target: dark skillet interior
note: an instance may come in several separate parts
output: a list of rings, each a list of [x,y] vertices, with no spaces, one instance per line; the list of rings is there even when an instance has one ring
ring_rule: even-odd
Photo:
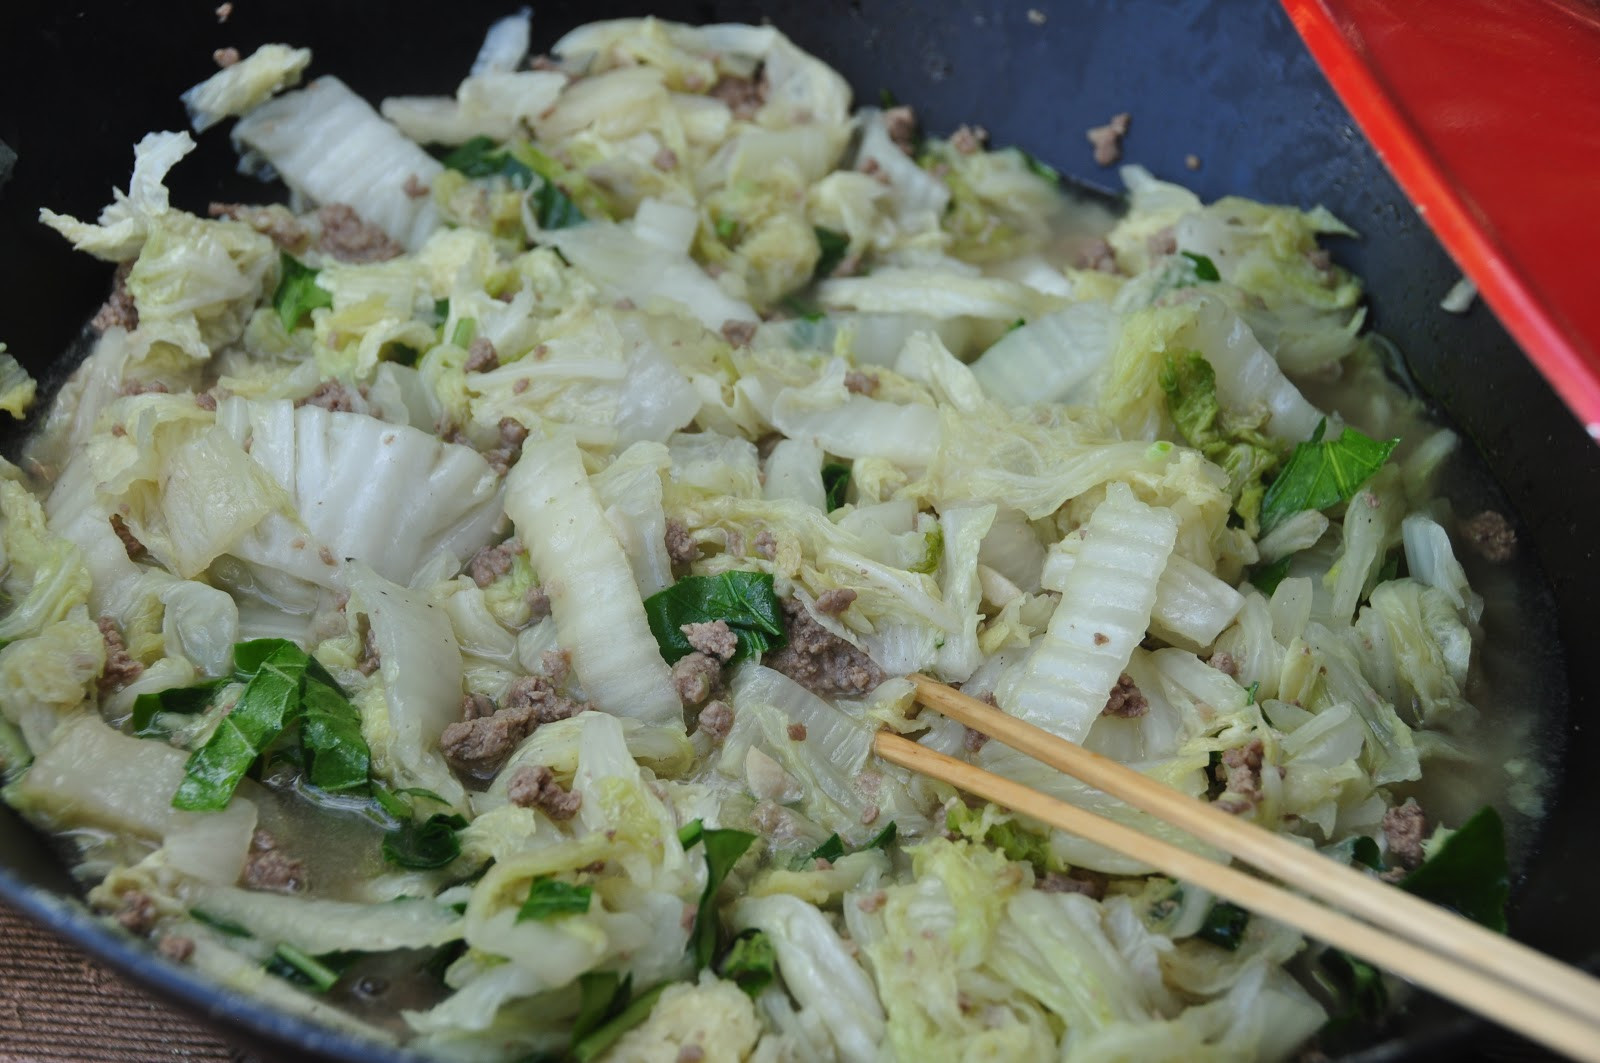
[[[1019,144],[1067,173],[1112,187],[1115,175],[1092,166],[1083,130],[1124,109],[1135,116],[1126,156],[1211,198],[1230,193],[1305,205],[1323,203],[1365,235],[1335,247],[1336,258],[1368,280],[1373,323],[1406,353],[1415,382],[1475,444],[1484,461],[1458,460],[1457,511],[1506,506],[1519,515],[1524,562],[1548,573],[1555,596],[1527,595],[1524,662],[1546,679],[1529,708],[1547,713],[1569,767],[1553,795],[1553,812],[1533,845],[1511,918],[1518,937],[1569,962],[1593,961],[1600,944],[1586,885],[1600,875],[1600,857],[1586,813],[1600,796],[1600,777],[1581,766],[1600,762],[1600,728],[1578,726],[1600,704],[1600,684],[1581,666],[1568,683],[1558,648],[1600,645],[1600,577],[1591,537],[1600,520],[1600,454],[1480,303],[1461,318],[1436,308],[1458,274],[1337,102],[1277,5],[1139,0],[1031,1],[1047,20],[1035,25],[1021,0],[930,5],[898,0],[815,0],[803,5],[660,1],[650,11],[687,22],[773,20],[799,43],[843,71],[864,101],[887,89],[915,105],[927,129],[947,132],[964,121],[984,124],[996,144]],[[0,336],[39,378],[54,384],[73,364],[63,356],[107,290],[110,268],[80,255],[33,220],[40,205],[90,218],[130,173],[132,143],[148,130],[185,128],[178,92],[210,73],[213,48],[283,41],[315,48],[314,74],[335,73],[372,100],[391,93],[449,92],[465,73],[487,24],[514,4],[238,0],[228,25],[216,24],[213,0],[158,5],[128,0],[91,5],[12,0],[0,6],[0,63],[5,88],[0,137],[18,153],[15,171],[0,192]],[[60,861],[40,836],[0,807],[0,896],[167,996],[223,1024],[233,1037],[289,1050],[290,1058],[393,1059],[397,1055],[331,1036],[200,983],[58,900],[73,889]],[[1390,1026],[1391,1038],[1364,1051],[1364,1059],[1529,1058],[1532,1050],[1427,998]],[[213,130],[171,180],[175,205],[201,212],[209,199],[261,200],[272,193],[235,172],[225,133]],[[551,2],[536,8],[535,47],[583,21],[640,13],[641,4]],[[1205,160],[1198,174],[1183,169],[1189,152]],[[0,442],[14,454],[17,433]]]

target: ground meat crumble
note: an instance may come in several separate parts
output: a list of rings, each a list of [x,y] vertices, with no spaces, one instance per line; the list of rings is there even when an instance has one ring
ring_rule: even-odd
[[[850,370],[845,373],[844,384],[848,392],[870,397],[876,394],[880,385],[880,379],[876,374],[855,370]]]
[[[1246,745],[1222,752],[1220,764],[1225,781],[1225,789],[1215,802],[1218,808],[1236,814],[1246,812],[1254,808],[1262,798],[1260,774],[1263,762],[1263,744],[1260,739],[1254,739]]]
[[[1126,112],[1114,115],[1106,125],[1093,127],[1086,131],[1086,137],[1093,147],[1094,159],[1097,164],[1103,166],[1110,166],[1119,161],[1122,155],[1122,141],[1131,126],[1131,115]]]
[[[101,616],[97,622],[105,647],[106,662],[98,684],[103,691],[123,686],[137,678],[144,671],[144,666],[128,654],[122,635],[114,619],[108,616]]]
[[[1135,718],[1143,716],[1148,712],[1148,701],[1130,676],[1125,672],[1120,674],[1117,683],[1112,689],[1101,715],[1122,718]]]
[[[464,364],[464,372],[475,373],[491,371],[499,366],[498,353],[492,342],[484,336],[478,336],[471,341],[467,351],[467,358]]]
[[[121,327],[129,331],[138,327],[139,317],[134,299],[127,287],[127,280],[132,267],[132,263],[122,263],[115,271],[112,291],[104,305],[98,310],[91,322],[92,327],[103,332],[112,327]]]
[[[815,607],[818,612],[828,616],[837,617],[846,611],[858,596],[856,591],[842,588],[835,588],[824,592],[818,596],[815,602]]]
[[[734,720],[734,713],[730,706],[720,700],[709,701],[700,711],[697,720],[697,731],[704,734],[714,742],[721,742],[731,730]]]
[[[1488,561],[1502,564],[1515,556],[1517,544],[1516,535],[1505,516],[1496,511],[1486,510],[1462,522],[1459,530],[1469,545]]]
[[[725,620],[718,619],[711,622],[683,624],[680,629],[693,649],[723,662],[730,660],[738,649],[737,637]]]
[[[887,135],[906,155],[913,155],[915,148],[915,140],[917,124],[914,110],[910,106],[900,105],[884,109],[882,117]]]
[[[245,889],[290,893],[299,892],[306,888],[307,880],[303,864],[289,857],[279,849],[276,838],[266,830],[258,829],[253,835],[242,878]]]
[[[1424,859],[1423,842],[1426,834],[1426,817],[1421,807],[1413,800],[1408,799],[1404,804],[1388,809],[1381,820],[1390,862],[1406,872],[1420,866]]]
[[[765,78],[759,76],[755,78],[721,77],[707,94],[726,103],[736,119],[751,120],[765,103],[767,89]]]
[[[440,747],[448,762],[458,770],[480,779],[492,777],[505,759],[527,735],[540,725],[572,717],[585,710],[588,705],[565,697],[548,676],[536,675],[518,678],[509,687],[501,707],[484,716],[484,705],[475,699],[463,706],[463,719],[447,726],[440,738]]]
[[[365,222],[353,208],[346,204],[334,203],[319,208],[316,216],[319,224],[318,247],[340,261],[353,262],[369,262],[393,259],[404,253],[404,248],[379,227]]]
[[[295,407],[312,406],[317,407],[333,412],[356,412],[356,399],[342,383],[335,379],[322,381],[312,393],[295,401]]]
[[[672,667],[671,675],[674,688],[680,700],[685,707],[699,706],[708,699],[721,680],[722,661],[698,650],[678,660]]]
[[[468,562],[465,571],[479,588],[487,588],[499,578],[511,571],[516,557],[521,552],[522,548],[519,538],[511,538],[497,545],[481,548]]]
[[[582,794],[567,790],[556,781],[552,772],[547,766],[524,765],[517,768],[508,781],[508,798],[514,805],[539,809],[552,819],[559,821],[571,819],[581,808]]]
[[[758,326],[754,322],[734,320],[728,320],[723,323],[720,331],[726,341],[736,347],[749,346],[753,339]]]
[[[668,518],[666,522],[665,544],[669,559],[675,565],[686,565],[697,559],[699,555],[698,548],[683,523],[676,518]]]
[[[816,694],[861,694],[874,688],[886,679],[885,673],[862,651],[824,628],[813,619],[800,602],[792,597],[782,601],[788,635],[785,645],[765,655],[764,664],[788,676]]]
[[[147,549],[128,527],[123,517],[119,514],[112,514],[109,519],[114,531],[123,544],[129,560],[136,562],[144,560],[148,554]]]

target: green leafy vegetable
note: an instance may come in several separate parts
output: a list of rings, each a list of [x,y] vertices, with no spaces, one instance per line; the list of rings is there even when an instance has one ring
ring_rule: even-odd
[[[942,527],[937,527],[925,534],[925,553],[923,559],[907,567],[909,571],[921,574],[932,574],[937,572],[942,559],[944,540]]]
[[[231,680],[221,679],[136,699],[133,722],[135,733],[146,736],[159,732],[158,717],[162,711],[201,711],[220,687],[231,681],[246,683],[237,704],[186,764],[185,778],[172,800],[172,806],[193,811],[225,808],[240,780],[259,757],[291,728],[299,727],[299,749],[281,750],[284,757],[305,768],[309,784],[328,793],[353,794],[368,786],[371,753],[361,733],[359,714],[324,667],[297,645],[285,639],[263,639],[237,643],[234,648],[235,673]]]
[[[1167,399],[1168,410],[1183,439],[1227,472],[1235,511],[1251,536],[1259,534],[1262,502],[1268,490],[1264,482],[1280,465],[1283,459],[1282,444],[1261,432],[1264,415],[1242,416],[1222,410],[1217,394],[1214,369],[1202,355],[1194,351],[1167,357],[1158,379]]]
[[[1382,871],[1384,867],[1377,844],[1373,838],[1366,836],[1357,836],[1352,843],[1351,850],[1352,862],[1360,864],[1372,870]]]
[[[736,984],[748,995],[755,998],[775,980],[777,967],[776,950],[767,935],[758,929],[750,929],[737,936],[718,967],[719,976]]]
[[[690,936],[689,949],[699,969],[709,966],[716,951],[719,927],[715,899],[722,883],[738,860],[755,840],[755,834],[729,829],[706,829],[699,819],[680,830],[680,841],[686,837],[685,849],[697,844],[703,845],[707,867],[707,881],[699,902],[694,928]]]
[[[846,848],[839,835],[835,833],[808,854],[807,861],[821,859],[831,861],[837,860],[845,854]]]
[[[879,849],[886,850],[888,846],[894,843],[897,837],[897,825],[895,821],[891,821],[864,846],[862,850]]]
[[[858,847],[848,847],[838,833],[833,833],[821,844],[805,855],[792,858],[790,864],[791,870],[803,870],[811,868],[816,860],[836,861],[847,854],[875,849],[885,849],[895,840],[897,833],[896,823],[891,821],[867,843]]]
[[[1026,324],[1026,319],[1018,317],[1007,328],[1007,333],[1012,332],[1025,326]]]
[[[1050,850],[1048,837],[1028,831],[1011,819],[988,821],[983,807],[973,808],[957,803],[946,812],[946,830],[973,841],[986,844],[999,851],[1010,861],[1031,864],[1039,874],[1054,871],[1066,871],[1066,864]]]
[[[139,737],[165,738],[168,732],[158,723],[158,717],[166,713],[188,715],[198,714],[208,708],[217,691],[228,683],[229,679],[215,679],[194,686],[174,688],[141,694],[135,699],[130,723],[133,733]]]
[[[1330,1019],[1330,1026],[1341,1027],[1359,1021],[1370,1022],[1378,1020],[1387,1011],[1388,997],[1381,972],[1375,967],[1342,950],[1330,948],[1320,956],[1319,965],[1329,987],[1339,999],[1345,1003],[1345,1011]]]
[[[844,258],[849,246],[849,237],[845,234],[816,225],[814,231],[820,250],[820,256],[814,269],[813,276],[821,278],[830,276]]]
[[[477,136],[465,142],[444,156],[440,160],[444,166],[475,178],[488,177],[502,172],[504,151],[488,136]]]
[[[729,216],[723,216],[717,218],[714,224],[714,231],[718,239],[726,244],[731,243],[737,234],[739,226],[737,219]]]
[[[211,928],[227,936],[239,938],[250,938],[254,935],[249,929],[235,922],[211,914],[200,908],[192,908],[188,914],[193,920]]]
[[[1506,856],[1503,823],[1493,807],[1485,806],[1445,839],[1425,862],[1400,881],[1400,888],[1449,909],[1502,934],[1507,931],[1505,908],[1509,895],[1509,868]]]
[[[291,945],[280,944],[265,969],[270,973],[320,993],[326,992],[335,985],[343,973],[361,954],[353,952],[336,952],[314,957]]]
[[[370,749],[362,736],[360,714],[339,689],[320,679],[306,675],[301,702],[301,743],[305,758],[308,782],[329,793],[348,793],[358,791],[367,786],[370,772]]]
[[[1249,582],[1270,597],[1275,591],[1277,587],[1288,574],[1293,555],[1287,555],[1267,565],[1255,568],[1249,575]]]
[[[580,1063],[588,1063],[600,1056],[610,1048],[628,1031],[642,1023],[649,1015],[657,1000],[670,983],[662,983],[636,996],[603,1024],[581,1038],[575,1038],[571,1050],[573,1057]],[[619,996],[626,999],[626,984]]]
[[[476,320],[472,318],[464,318],[458,322],[452,333],[450,342],[454,345],[463,348],[470,346],[476,334]]]
[[[843,463],[829,462],[823,465],[821,475],[825,493],[827,510],[830,512],[837,509],[845,504],[852,473],[851,466]]]
[[[410,819],[403,820],[398,827],[386,833],[382,843],[382,854],[388,862],[410,869],[425,870],[440,868],[450,864],[460,854],[461,846],[456,832],[468,826],[466,820],[458,814],[437,813],[420,823]]]
[[[284,732],[297,709],[309,656],[291,643],[285,642],[264,659],[246,686],[237,705],[220,723],[206,743],[192,753],[185,766],[185,777],[172,799],[173,807],[194,811],[219,810],[227,805],[240,780],[262,752]]]
[[[272,303],[285,329],[291,331],[315,308],[332,306],[332,295],[315,283],[320,271],[307,266],[288,254],[280,252],[280,280],[272,298]]]
[[[1017,149],[1022,158],[1023,162],[1027,169],[1035,175],[1052,184],[1060,184],[1060,173],[1054,168],[1043,162],[1028,152]]]
[[[598,1028],[610,1017],[620,1012],[629,996],[631,977],[625,978],[614,971],[590,971],[579,976],[580,1004],[571,1029],[572,1040],[575,1044]]]
[[[1365,482],[1381,468],[1401,440],[1377,441],[1347,426],[1335,440],[1323,442],[1326,421],[1320,423],[1309,441],[1297,445],[1283,470],[1267,489],[1261,507],[1262,530],[1268,531],[1290,515],[1306,510],[1321,510],[1352,498]]]
[[[1238,950],[1250,920],[1250,912],[1229,902],[1219,902],[1212,905],[1194,936],[1199,939],[1231,951]]]
[[[650,627],[667,662],[671,664],[694,651],[680,627],[687,624],[724,620],[732,630],[739,644],[732,661],[758,656],[784,643],[786,633],[771,574],[745,571],[731,571],[712,576],[689,576],[644,600],[644,605]]]
[[[1246,689],[1248,705],[1253,705],[1257,703],[1260,686],[1260,681],[1253,681]]]
[[[1193,263],[1195,275],[1198,280],[1204,282],[1216,282],[1220,280],[1220,274],[1212,259],[1204,255],[1185,251],[1180,252]]]
[[[804,322],[818,322],[824,319],[825,313],[816,303],[803,299],[796,295],[791,295],[782,300],[781,306],[794,317]]]
[[[563,186],[571,177],[559,163],[527,144],[500,146],[488,137],[475,137],[441,159],[443,165],[476,179],[503,177],[516,189],[529,190],[535,218],[542,229],[551,230],[583,224],[590,213],[604,213],[591,204],[588,213]]]
[[[518,912],[515,921],[519,923],[528,920],[544,921],[567,915],[584,914],[589,911],[593,891],[588,885],[576,885],[553,878],[543,878],[532,881],[528,895]]]
[[[531,193],[535,217],[541,229],[555,230],[582,224],[587,220],[575,201],[554,182],[548,178],[541,178],[539,184]]]
[[[1381,583],[1391,581],[1399,577],[1401,555],[1399,551],[1390,551],[1386,556],[1384,561],[1378,572],[1375,583]]]

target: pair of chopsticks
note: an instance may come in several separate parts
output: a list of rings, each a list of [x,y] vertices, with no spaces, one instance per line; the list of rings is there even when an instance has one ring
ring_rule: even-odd
[[[1343,950],[1576,1059],[1600,1063],[1600,982],[1584,973],[1379,880],[1161,784],[1129,768],[1015,718],[925,676],[912,675],[920,703],[1185,831],[1332,908],[1221,863],[1184,850],[888,732],[878,733],[874,745],[880,757],[1116,851]]]

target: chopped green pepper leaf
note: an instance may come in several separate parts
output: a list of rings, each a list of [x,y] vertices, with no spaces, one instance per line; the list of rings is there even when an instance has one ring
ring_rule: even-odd
[[[337,952],[316,956],[310,955],[289,944],[280,944],[266,966],[267,972],[319,993],[327,992],[360,954],[355,952]]]
[[[461,815],[437,813],[420,823],[409,819],[403,820],[397,828],[386,833],[382,845],[382,854],[387,861],[409,869],[428,870],[446,866],[459,856],[461,847],[456,832],[468,826],[466,821]]]
[[[551,179],[541,177],[538,186],[531,192],[535,218],[542,230],[556,230],[583,224],[587,220],[574,200]]]
[[[1387,1011],[1388,997],[1382,974],[1377,968],[1340,949],[1330,948],[1320,956],[1319,966],[1331,990],[1345,1005],[1345,1011],[1331,1020],[1330,1025],[1343,1026],[1356,1021],[1376,1021]]]
[[[309,655],[291,643],[286,643],[267,657],[247,684],[237,705],[220,723],[206,743],[192,753],[185,766],[185,777],[171,800],[174,808],[195,811],[211,811],[226,807],[240,780],[266,747],[278,738],[292,721],[298,706]]]
[[[1267,565],[1255,568],[1249,575],[1249,582],[1270,597],[1275,591],[1277,587],[1288,574],[1293,555],[1287,555]]]
[[[1208,911],[1201,926],[1194,936],[1199,939],[1231,951],[1239,949],[1250,920],[1250,913],[1243,908],[1228,902],[1216,902]]]
[[[812,861],[820,859],[831,861],[837,860],[845,854],[846,850],[841,838],[835,833],[808,854],[807,860]]]
[[[845,504],[852,473],[851,465],[837,462],[828,462],[823,465],[821,475],[824,488],[827,508],[830,513]]]
[[[636,996],[617,1014],[597,1029],[580,1039],[575,1039],[571,1049],[573,1057],[580,1063],[589,1063],[607,1051],[627,1032],[641,1023],[649,1016],[657,1000],[670,983],[662,983]]]
[[[590,971],[578,977],[580,996],[579,1008],[572,1024],[571,1035],[574,1045],[598,1028],[609,1018],[620,1012],[627,1000],[631,985],[631,976],[625,978],[614,971]]]
[[[1350,499],[1382,466],[1400,442],[1398,438],[1381,441],[1375,440],[1348,426],[1337,439],[1324,442],[1322,438],[1326,427],[1326,421],[1320,423],[1310,440],[1297,445],[1283,470],[1266,490],[1261,509],[1262,531],[1269,531],[1287,517],[1305,510],[1321,510]]]
[[[1166,395],[1168,410],[1183,439],[1227,472],[1235,510],[1249,535],[1259,534],[1261,508],[1267,489],[1264,481],[1283,463],[1284,449],[1281,443],[1263,433],[1264,414],[1239,415],[1222,410],[1217,394],[1214,368],[1199,352],[1189,352],[1167,356],[1159,375],[1159,382]]]
[[[821,278],[830,276],[843,260],[849,247],[850,240],[848,235],[817,225],[814,230],[821,254],[813,271],[813,277]]]
[[[214,696],[230,680],[214,679],[196,685],[140,694],[135,700],[130,723],[133,733],[139,737],[166,737],[167,731],[157,723],[157,716],[168,713],[190,715],[202,712],[209,707]]]
[[[687,624],[724,620],[732,630],[739,645],[732,661],[755,657],[785,643],[786,633],[771,574],[745,571],[729,571],[713,576],[689,576],[643,601],[649,625],[669,665],[694,651],[680,627]]]
[[[292,331],[315,308],[332,306],[332,294],[315,283],[320,271],[307,266],[287,253],[280,252],[280,280],[272,298],[272,303],[286,331]]]
[[[360,714],[339,689],[307,674],[304,680],[301,708],[300,740],[307,767],[307,779],[312,785],[330,793],[347,793],[360,790],[368,784],[371,759],[369,746],[362,735]]]
[[[720,977],[735,983],[748,995],[755,998],[775,980],[777,968],[776,950],[767,935],[758,929],[749,929],[737,936],[718,967]]]
[[[699,902],[694,928],[690,936],[689,948],[698,968],[709,966],[715,954],[719,928],[716,906],[716,895],[726,877],[738,860],[755,840],[755,834],[729,829],[705,829],[698,820],[680,831],[680,840],[689,827],[699,825],[686,847],[699,843],[703,845],[707,867],[707,881]]]
[[[1212,259],[1205,255],[1185,251],[1180,253],[1192,262],[1196,278],[1203,282],[1216,282],[1220,280],[1220,274]]]
[[[521,906],[515,919],[518,923],[530,920],[545,921],[561,916],[588,913],[593,893],[591,886],[577,885],[553,878],[539,878],[531,883],[528,895]]]
[[[250,938],[254,935],[249,929],[236,922],[213,915],[200,908],[191,908],[188,914],[195,921],[211,928],[227,936],[239,938]]]
[[[1445,839],[1425,862],[1398,883],[1402,889],[1454,911],[1490,929],[1504,934],[1507,930],[1505,908],[1509,895],[1509,868],[1506,856],[1503,823],[1493,807],[1485,806]]]

